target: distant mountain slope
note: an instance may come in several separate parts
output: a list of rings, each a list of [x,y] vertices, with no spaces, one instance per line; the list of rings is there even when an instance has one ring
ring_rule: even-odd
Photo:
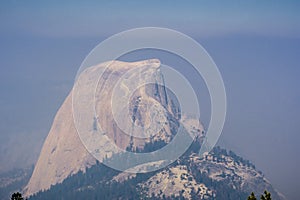
[[[10,199],[12,193],[16,192],[20,192],[22,189],[28,182],[32,173],[33,169],[33,167],[29,167],[31,168],[18,169],[14,169],[10,171],[3,173],[0,174],[0,198],[1,200]]]

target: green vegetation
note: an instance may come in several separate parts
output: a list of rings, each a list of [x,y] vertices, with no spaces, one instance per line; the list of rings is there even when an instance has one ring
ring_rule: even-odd
[[[3,173],[0,174],[0,199],[10,199],[12,194],[13,193],[17,191],[21,191],[22,189],[28,182],[33,170],[33,165],[32,167],[24,169],[14,169],[10,171]]]
[[[264,193],[265,194],[262,194],[260,199],[263,200],[271,200],[271,196],[270,192],[269,192],[265,190]],[[257,200],[257,198],[256,198],[254,193],[252,192],[250,196],[249,196],[247,200]]]
[[[24,198],[23,198],[21,193],[17,192],[18,193],[13,193],[11,197],[11,200],[24,200]]]
[[[265,190],[263,195],[261,195],[261,200],[271,200],[271,196],[270,192],[266,191]]]
[[[144,174],[138,174],[134,177],[128,179],[123,182],[117,182],[112,179],[121,172],[112,169],[99,162],[97,164],[89,168],[87,168],[85,173],[81,172],[67,178],[61,183],[51,187],[49,190],[40,192],[31,197],[30,200],[75,199],[99,199],[103,200],[108,199],[157,199],[155,196],[150,198],[146,196],[147,189],[141,188],[139,184],[149,179],[150,177],[159,172],[166,169],[166,168],[157,171]],[[234,189],[225,181],[216,181],[212,179],[205,173],[201,173],[200,166],[196,164],[189,159],[190,152],[195,152],[200,149],[196,142],[181,158],[167,167],[174,167],[178,165],[185,165],[188,167],[188,171],[193,175],[197,183],[204,183],[209,188],[216,191],[216,196],[210,199],[228,199],[243,200],[247,199],[248,194],[239,189]],[[228,154],[228,152],[218,147],[213,150],[212,154],[220,159],[222,158],[221,154]],[[160,143],[153,143],[154,147],[151,147],[151,144],[147,144],[147,150],[153,149],[158,146],[163,145]],[[179,196],[174,196],[168,197],[164,196],[164,199],[183,199],[182,194]],[[231,154],[240,162],[246,163],[248,162],[244,160],[232,153]],[[192,191],[191,195],[196,199],[198,191]],[[114,159],[120,155],[115,155],[110,159]]]
[[[249,200],[257,200],[257,198],[256,198],[254,193],[252,192],[248,198],[246,199]]]

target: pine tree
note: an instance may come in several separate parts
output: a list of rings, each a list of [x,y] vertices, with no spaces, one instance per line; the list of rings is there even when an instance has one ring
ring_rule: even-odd
[[[263,196],[262,194],[260,199],[263,200],[272,200],[271,197],[271,196],[270,192],[269,192],[265,190]],[[253,192],[251,194],[247,199],[248,200],[257,200]]]
[[[269,192],[265,190],[264,193],[264,195],[261,195],[261,200],[271,200],[271,196],[270,192]]]
[[[11,197],[11,200],[24,200],[24,198],[23,198],[21,193],[17,192],[18,193],[13,193]]]
[[[257,200],[253,192],[251,194],[247,199],[248,200]]]

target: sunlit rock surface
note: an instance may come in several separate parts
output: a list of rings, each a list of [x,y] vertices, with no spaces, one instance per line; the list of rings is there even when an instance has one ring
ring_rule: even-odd
[[[35,193],[41,190],[49,189],[51,185],[62,182],[67,177],[94,164],[97,160],[88,152],[93,152],[100,159],[107,157],[117,151],[111,146],[112,141],[118,148],[123,149],[129,148],[134,151],[138,148],[142,149],[145,143],[156,141],[164,141],[167,143],[172,139],[178,128],[181,117],[180,107],[174,94],[167,90],[163,84],[163,77],[159,70],[160,62],[156,59],[130,63],[118,61],[112,61],[93,66],[83,71],[78,78],[71,93],[70,93],[57,113],[50,131],[45,141],[31,178],[25,189],[25,193],[27,196]],[[143,85],[146,79],[150,84]],[[200,132],[204,131],[200,124]]]

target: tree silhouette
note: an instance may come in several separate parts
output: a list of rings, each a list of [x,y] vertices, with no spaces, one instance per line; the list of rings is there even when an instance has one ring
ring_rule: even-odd
[[[264,193],[264,195],[261,195],[261,200],[271,200],[271,196],[270,192],[269,192],[265,190]]]
[[[266,190],[265,189],[263,196],[262,194],[260,199],[263,200],[271,200],[271,196],[270,192],[269,192]],[[252,192],[250,196],[248,196],[247,200],[257,200],[254,193]]]
[[[11,200],[24,200],[24,198],[23,198],[21,193],[17,192],[18,193],[13,193],[11,197]]]
[[[251,194],[247,199],[248,200],[257,200],[253,192]]]

